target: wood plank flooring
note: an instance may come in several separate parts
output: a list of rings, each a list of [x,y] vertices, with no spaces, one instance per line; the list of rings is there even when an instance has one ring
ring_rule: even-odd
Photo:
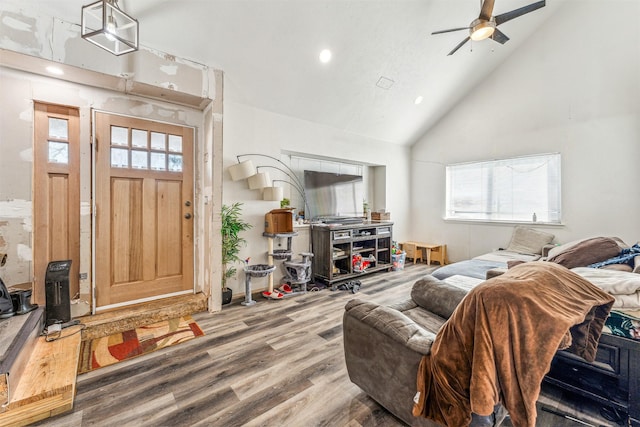
[[[37,425],[70,427],[81,426],[301,426],[400,426],[404,425],[349,381],[342,352],[342,317],[344,305],[354,297],[382,303],[390,303],[407,297],[414,281],[428,272],[426,264],[406,265],[405,270],[361,277],[362,287],[355,295],[347,291],[322,290],[275,301],[258,298],[256,306],[246,307],[237,302],[225,307],[221,314],[198,313],[193,316],[205,332],[205,336],[131,360],[78,376],[77,393],[73,412],[50,419]],[[564,411],[594,426],[613,424],[598,416],[598,409],[585,400],[571,399],[555,388],[545,387],[539,403]],[[568,427],[584,425],[539,410],[538,426]]]

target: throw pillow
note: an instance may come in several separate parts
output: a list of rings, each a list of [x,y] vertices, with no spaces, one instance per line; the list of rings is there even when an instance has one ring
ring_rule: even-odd
[[[514,252],[529,254],[541,254],[543,247],[551,242],[555,236],[553,234],[521,226],[516,226],[513,232],[511,240],[506,250]]]
[[[548,258],[547,261],[557,263],[564,266],[569,269],[579,267],[585,267],[591,264],[607,260],[618,255],[620,251],[620,247],[615,239],[604,237],[595,237],[583,240],[570,246],[566,249],[558,253],[558,252]],[[559,247],[552,250],[561,249]]]

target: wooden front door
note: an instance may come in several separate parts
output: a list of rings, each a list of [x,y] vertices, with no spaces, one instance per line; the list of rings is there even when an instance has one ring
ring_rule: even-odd
[[[194,251],[193,242],[193,129],[180,126],[97,112],[95,116],[96,156],[95,171],[95,204],[96,208],[95,229],[95,284],[97,309],[130,303],[185,291],[193,290]]]

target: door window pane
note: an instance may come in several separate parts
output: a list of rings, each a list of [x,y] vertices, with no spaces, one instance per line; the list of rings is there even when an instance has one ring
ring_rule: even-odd
[[[53,118],[49,118],[49,138],[61,139],[68,140],[68,120],[64,119]]]
[[[179,155],[169,154],[168,159],[168,167],[169,171],[175,172],[179,172],[183,170],[182,159],[182,155]]]
[[[182,137],[180,136],[173,135],[169,135],[168,140],[169,138],[169,151],[177,153],[182,153]]]
[[[132,146],[135,147],[143,148],[147,148],[147,131],[135,129],[133,129],[132,132]]]
[[[165,151],[166,149],[166,134],[162,133],[155,132],[151,132],[151,149]]]
[[[128,128],[119,127],[115,126],[111,126],[111,144],[113,145],[128,146]]]
[[[129,166],[128,159],[128,150],[124,149],[116,148],[111,148],[111,167],[121,167],[125,168]]]
[[[148,169],[148,160],[147,151],[133,150],[131,152],[132,155],[131,160],[132,168],[143,169]]]
[[[166,170],[166,156],[164,153],[160,153],[152,152],[151,155],[151,169],[158,170]]]
[[[68,164],[69,158],[69,152],[68,143],[60,142],[48,141],[48,161],[52,163],[57,163]]]

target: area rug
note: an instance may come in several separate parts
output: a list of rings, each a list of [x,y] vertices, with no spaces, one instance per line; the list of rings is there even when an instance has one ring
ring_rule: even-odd
[[[181,317],[143,326],[130,330],[104,337],[82,342],[78,370],[79,374],[146,354],[157,350],[184,342],[205,334],[190,315]]]

